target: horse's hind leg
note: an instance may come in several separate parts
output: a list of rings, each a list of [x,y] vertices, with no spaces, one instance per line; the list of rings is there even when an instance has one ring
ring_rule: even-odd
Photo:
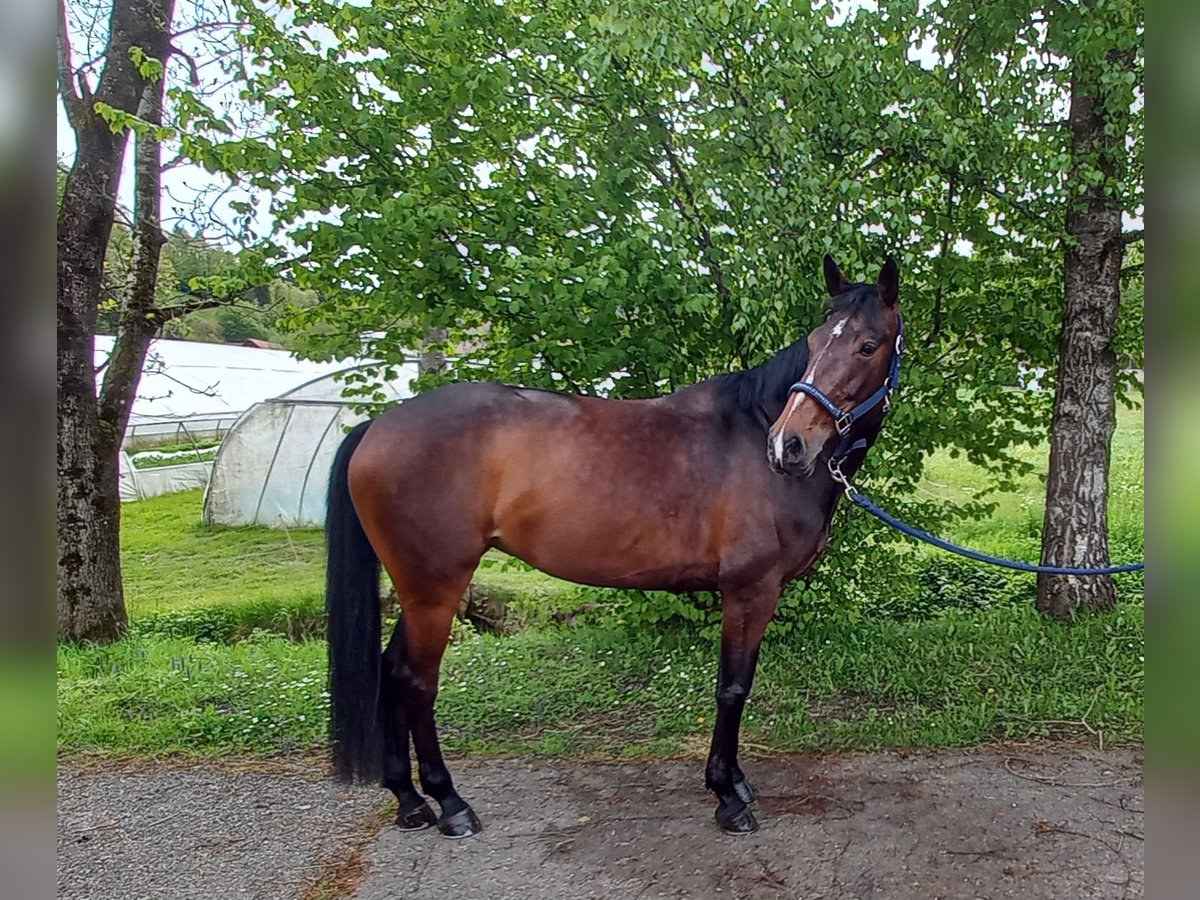
[[[411,675],[408,660],[408,651],[405,618],[401,615],[382,658],[380,705],[380,712],[384,735],[384,786],[393,792],[398,802],[397,826],[403,830],[420,830],[436,825],[437,818],[413,783],[410,754],[410,735],[405,698],[406,687]]]
[[[470,836],[482,830],[482,825],[469,805],[458,795],[441,753],[434,716],[440,666],[454,617],[472,575],[469,570],[465,576],[444,582],[434,590],[427,585],[406,592],[402,617],[405,621],[409,653],[409,675],[405,688],[405,701],[408,723],[417,757],[422,789],[440,804],[441,812],[436,824],[443,835],[455,838]]]

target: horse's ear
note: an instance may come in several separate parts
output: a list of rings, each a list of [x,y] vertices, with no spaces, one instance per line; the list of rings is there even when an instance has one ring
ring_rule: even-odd
[[[836,297],[848,290],[850,285],[834,259],[829,253],[824,256],[824,275],[828,292],[831,297]]]
[[[888,307],[894,307],[898,300],[899,278],[898,266],[893,256],[888,255],[879,275],[877,286],[881,298]]]

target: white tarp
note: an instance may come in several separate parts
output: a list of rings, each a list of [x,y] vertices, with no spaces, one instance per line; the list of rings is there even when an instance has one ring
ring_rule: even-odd
[[[279,396],[314,379],[346,368],[347,362],[314,362],[299,359],[289,351],[220,344],[159,339],[151,342],[136,393],[126,438],[143,437],[158,433],[175,436],[182,441],[215,431],[223,433],[241,413],[256,403]],[[97,334],[94,342],[98,389],[103,377],[105,364],[113,348],[114,337]]]
[[[130,502],[173,492],[206,487],[213,467],[212,461],[186,463],[143,469],[134,468],[128,454],[122,451],[119,458],[119,494],[121,502]]]

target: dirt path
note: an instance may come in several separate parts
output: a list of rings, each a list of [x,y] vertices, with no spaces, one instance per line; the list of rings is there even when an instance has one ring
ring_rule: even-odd
[[[837,757],[785,756],[749,760],[746,768],[759,793],[760,833],[737,839],[720,834],[711,821],[712,804],[701,788],[702,763],[693,760],[611,765],[521,761],[458,762],[453,767],[461,791],[476,808],[487,829],[479,837],[451,843],[432,831],[406,835],[386,826],[387,795],[382,791],[340,788],[303,767],[274,766],[261,771],[236,771],[226,767],[147,767],[117,773],[65,763],[59,774],[59,898],[316,897],[347,895],[366,900],[450,893],[456,900],[476,898],[813,898],[1133,898],[1144,893],[1143,753],[1130,749],[1008,747],[968,752],[851,754]]]

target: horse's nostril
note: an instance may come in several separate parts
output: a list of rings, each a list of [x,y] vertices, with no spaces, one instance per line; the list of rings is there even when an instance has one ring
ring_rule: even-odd
[[[804,455],[804,445],[802,439],[796,435],[790,435],[785,438],[783,446],[783,462],[790,464],[798,463]]]

